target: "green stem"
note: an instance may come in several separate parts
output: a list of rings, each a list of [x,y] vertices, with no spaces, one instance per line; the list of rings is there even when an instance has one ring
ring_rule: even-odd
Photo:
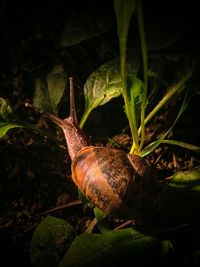
[[[137,152],[135,153],[139,153],[140,149],[139,150],[138,134],[136,122],[137,121],[133,119],[132,112],[136,112],[131,110],[131,105],[130,107],[128,96],[126,82],[126,53],[125,51],[123,56],[121,56],[121,67],[122,85],[122,93],[125,105],[125,108],[126,112],[129,122],[131,133],[133,138],[133,142],[134,150]],[[122,49],[121,50],[122,52]]]
[[[136,123],[131,114],[131,112],[135,112],[136,111],[131,111],[131,106],[129,102],[129,97],[127,92],[126,75],[126,53],[127,43],[128,33],[130,22],[132,16],[136,6],[137,0],[114,0],[113,2],[116,15],[117,23],[117,28],[119,41],[120,51],[121,74],[122,86],[122,95],[124,100],[125,106],[125,110],[129,123],[132,136],[133,140],[133,145],[135,149],[134,153],[140,153],[140,149],[138,141],[138,132]]]
[[[147,122],[151,120],[154,115],[168,102],[168,100],[174,96],[174,94],[183,89],[184,86],[186,81],[191,77],[192,73],[192,71],[191,71],[187,73],[181,81],[169,89],[167,93],[165,95],[160,101],[157,105],[149,114],[145,119],[144,122],[145,126]],[[142,129],[141,125],[138,131],[138,135],[140,135],[142,130]]]
[[[131,146],[134,146],[134,150],[137,152],[135,153],[139,153],[140,150],[139,145],[138,138],[138,134],[136,125],[136,121],[134,119],[132,115],[132,112],[136,112],[131,110],[130,111],[130,107],[127,94],[127,91],[125,87],[123,87],[123,95],[125,106],[126,111],[130,126],[131,133],[133,138],[133,145]],[[131,152],[129,153],[133,153],[133,151]]]
[[[139,0],[137,6],[137,18],[139,30],[140,40],[142,53],[143,65],[144,84],[143,95],[141,106],[141,132],[140,149],[142,149],[144,143],[145,135],[145,111],[147,99],[148,81],[148,61],[147,50],[145,32],[144,27],[144,23],[142,6],[142,2],[143,1]]]
[[[91,112],[93,108],[87,109],[89,108],[85,108],[85,111],[80,121],[79,126],[81,129],[82,129],[89,116],[89,115]]]
[[[197,153],[200,153],[200,147],[187,143],[181,141],[171,140],[163,139],[165,140],[161,140],[160,143],[175,145],[181,147],[192,150],[193,151]]]

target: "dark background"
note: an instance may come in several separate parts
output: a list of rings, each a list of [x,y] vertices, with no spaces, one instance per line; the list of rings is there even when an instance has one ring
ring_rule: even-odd
[[[89,74],[106,61],[112,58],[119,53],[117,39],[115,17],[111,1],[47,1],[14,1],[4,0],[0,5],[0,96],[6,98],[15,109],[18,114],[28,120],[27,115],[21,107],[26,100],[31,101],[34,93],[33,81],[38,74],[57,63],[63,63],[67,71],[76,78],[78,114],[82,114],[84,105],[83,92],[83,85]],[[64,164],[69,166],[70,162],[64,151],[56,150],[55,144],[44,144],[42,140],[32,137],[34,145],[29,145],[30,134],[18,131],[9,133],[8,138],[1,141],[1,154],[0,167],[1,171],[0,186],[0,210],[1,214],[0,241],[1,266],[30,266],[29,254],[28,250],[33,230],[40,220],[28,221],[19,214],[23,210],[34,209],[33,204],[37,203],[36,213],[54,206],[58,195],[65,191],[61,187],[66,187],[65,176],[70,174]],[[192,55],[199,62],[199,1],[144,1],[144,17],[148,29],[149,22],[157,24],[166,25],[166,32],[180,32],[180,37],[170,48],[166,46],[166,51],[172,54],[181,51],[187,55]],[[87,10],[93,6],[98,6],[99,12],[106,13],[110,18],[112,25],[110,32],[83,42],[79,45],[65,49],[59,46],[61,32],[68,18],[77,15],[80,11]],[[91,120],[87,123],[86,131],[91,134],[100,132],[101,136],[111,136],[127,125],[125,120],[118,122],[119,117],[124,117],[122,109],[116,117],[106,118],[96,112],[91,115]],[[199,98],[196,97],[188,108],[185,119],[192,117],[197,126],[199,122]],[[192,127],[192,131],[185,132],[188,141],[196,140],[199,135],[199,126],[196,131]],[[111,109],[123,103],[114,100],[110,105],[99,109],[109,115]],[[65,99],[60,111],[62,115],[67,114],[68,108]],[[129,38],[130,44],[138,41],[137,33]],[[47,180],[48,169],[61,173],[58,177],[51,173]],[[69,189],[71,196],[76,197],[75,190],[72,185]],[[81,211],[76,207],[71,215],[72,221],[76,213]],[[112,130],[107,127],[110,123],[110,119],[114,121]],[[37,121],[38,115],[27,113],[34,117],[33,123]],[[55,159],[62,162],[53,167]],[[133,18],[132,25],[137,22]],[[184,120],[179,123],[185,125]],[[200,145],[198,140],[195,145]]]

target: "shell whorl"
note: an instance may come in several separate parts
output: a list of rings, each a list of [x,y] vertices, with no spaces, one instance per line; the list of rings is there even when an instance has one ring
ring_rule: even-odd
[[[99,208],[108,214],[112,213],[120,207],[126,194],[127,188],[131,185],[129,184],[134,182],[135,172],[131,165],[127,156],[125,152],[113,148],[103,147],[96,147],[90,146],[84,148],[77,154],[72,163],[72,178],[74,182],[78,187],[87,197],[90,200]]]

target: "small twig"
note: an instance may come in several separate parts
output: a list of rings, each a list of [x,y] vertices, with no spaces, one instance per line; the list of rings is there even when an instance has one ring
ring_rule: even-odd
[[[159,155],[155,161],[154,163],[158,163],[160,159],[162,156],[160,153]]]
[[[84,231],[87,233],[92,233],[92,231],[97,223],[97,221],[96,216],[90,223],[86,230]]]
[[[175,153],[173,153],[173,162],[174,168],[177,168],[177,161]]]
[[[59,206],[43,212],[37,214],[31,217],[34,218],[40,216],[56,211],[66,208],[77,205],[81,204],[83,203],[79,200],[75,200],[75,201],[70,202],[66,204]]]
[[[114,230],[118,230],[128,226],[132,224],[135,225],[135,220],[129,220],[125,222],[118,226],[113,229]]]
[[[160,182],[163,183],[167,182],[173,178],[175,176],[173,175],[166,177],[163,179],[164,180]]]

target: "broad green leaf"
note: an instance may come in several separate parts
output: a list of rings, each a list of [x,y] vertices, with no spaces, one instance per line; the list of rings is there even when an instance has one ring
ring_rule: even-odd
[[[121,63],[125,68],[126,54],[126,47],[128,31],[131,18],[135,10],[136,2],[135,0],[114,0],[113,3],[116,16],[117,23],[117,27],[119,42],[120,47]]]
[[[70,267],[74,266],[79,267],[88,267],[111,266],[148,266],[151,264],[158,266],[159,263],[161,267],[164,262],[165,258],[170,250],[170,242],[160,240],[160,239],[145,235],[138,232],[136,230],[127,228],[127,229],[112,231],[101,234],[89,234],[85,233],[80,235],[76,237],[69,249],[66,253],[58,266],[59,267]]]
[[[183,171],[178,172],[172,176],[170,180],[169,181],[169,185],[178,188],[186,188],[194,192],[196,191],[196,192],[200,193],[200,167],[199,167],[194,168],[194,169],[182,172]]]
[[[56,65],[53,69],[47,76],[47,77],[40,78],[36,80],[36,84],[34,96],[33,101],[34,106],[43,110],[47,111],[51,113],[57,114],[58,109],[57,107],[64,93],[65,87],[66,89],[67,80],[67,76],[65,75],[63,67],[60,65]]]
[[[10,106],[6,101],[5,99],[1,98],[0,99],[0,134],[0,138],[4,137],[7,134],[8,130],[15,128],[20,128],[24,127],[24,126],[17,123],[11,107]]]
[[[200,205],[200,166],[193,169],[183,172],[182,171],[178,172],[171,177],[169,177],[165,184],[162,185],[162,188],[155,202],[155,206],[153,210],[155,211],[154,218],[155,219],[154,223],[163,225],[167,226],[174,225],[176,226],[194,222],[199,219]]]
[[[107,62],[89,76],[84,86],[85,104],[85,111],[83,115],[80,124],[82,128],[91,111],[98,106],[103,105],[110,101],[112,98],[120,96],[122,93],[122,88],[120,70],[120,58],[115,58],[115,59]],[[138,71],[139,67],[139,62],[138,55],[136,54],[131,56],[127,62],[127,79],[132,80],[136,75]]]
[[[14,128],[21,128],[24,126],[17,124],[4,122],[0,122],[0,138],[1,138],[7,134],[5,133],[9,132],[7,131]]]
[[[47,76],[47,83],[49,95],[52,107],[53,107],[57,114],[57,106],[59,103],[62,97],[65,90],[66,86],[68,80],[63,68],[61,65],[57,65],[59,66],[55,66],[55,67]]]
[[[47,216],[39,225],[34,232],[31,242],[30,249],[31,262],[34,267],[56,267],[60,259],[75,237],[75,231],[73,227],[63,219],[56,218],[52,216]]]
[[[14,116],[12,109],[9,104],[8,104],[4,98],[0,98],[0,117],[5,121],[9,120],[11,117],[13,120]]]
[[[84,87],[85,101],[86,109],[89,109],[89,106],[93,108],[98,106],[99,105],[103,105],[108,102],[114,97],[120,96],[121,92],[121,80],[119,70],[119,60],[117,59],[105,63],[96,71],[91,74],[88,78],[86,82]]]
[[[62,34],[60,42],[61,46],[67,47],[70,46],[78,44],[82,41],[92,38],[101,34],[111,29],[112,25],[111,15],[110,17],[108,13],[109,12],[100,11],[97,5],[90,7],[86,9],[88,10],[83,10],[78,14],[76,14],[72,17],[68,19],[62,32]]]

